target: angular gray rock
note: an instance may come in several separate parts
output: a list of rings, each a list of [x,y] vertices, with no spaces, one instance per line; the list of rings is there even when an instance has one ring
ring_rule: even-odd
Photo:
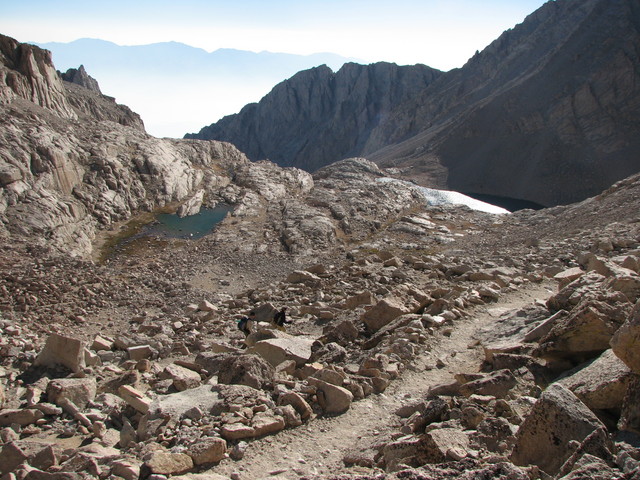
[[[605,410],[620,411],[623,401],[631,380],[631,370],[610,350],[606,350],[601,356],[585,365],[580,366],[578,371],[570,374],[557,381],[569,389],[592,410]]]
[[[413,313],[411,308],[406,305],[404,300],[395,297],[381,299],[378,303],[367,310],[361,317],[362,320],[370,331],[375,332],[379,330],[396,318],[409,313]]]
[[[635,374],[640,374],[640,350],[637,345],[640,345],[640,301],[635,306],[629,317],[625,322],[614,334],[610,342],[613,351]]]
[[[488,395],[500,398],[504,398],[508,394],[511,389],[517,385],[518,381],[511,371],[507,369],[502,369],[491,373],[479,379],[464,383],[460,388],[460,393],[468,397],[475,394],[480,395]]]
[[[211,437],[209,438],[204,438],[189,447],[186,453],[192,458],[195,465],[200,465],[214,463],[221,461],[225,456],[227,449],[227,443],[223,438]]]
[[[352,393],[345,388],[310,377],[308,380],[310,384],[314,385],[317,390],[318,402],[326,414],[340,414],[346,412],[350,407],[354,397]]]
[[[60,400],[65,399],[70,400],[78,408],[82,409],[95,399],[97,391],[97,383],[95,378],[91,377],[85,378],[68,378],[52,380],[48,383],[46,391],[47,395],[49,401],[60,405]]]
[[[53,367],[60,364],[73,372],[78,372],[85,366],[84,355],[84,343],[77,339],[60,335],[54,333],[48,337],[46,344],[34,361],[34,366],[40,366]]]
[[[247,350],[247,353],[254,353],[259,355],[274,367],[287,360],[294,360],[298,366],[301,366],[309,360],[311,356],[311,346],[314,340],[307,338],[286,336],[288,337],[277,338],[258,341],[258,342]]]
[[[569,445],[571,441],[581,442],[594,431],[600,428],[605,428],[598,418],[569,390],[565,387],[557,383],[549,386],[543,393],[519,429],[516,435],[515,445],[510,458],[513,463],[520,466],[535,465],[548,474],[555,475],[573,452]]]
[[[578,304],[567,317],[563,318],[553,326],[549,333],[540,340],[539,355],[550,358],[554,357],[584,359],[591,357],[608,349],[611,339],[624,322],[631,308],[630,304],[622,304],[614,305],[600,301],[586,299]]]
[[[218,373],[218,382],[225,384],[234,384],[245,385],[256,389],[269,388],[273,386],[275,372],[274,366],[260,356],[253,354],[248,355],[230,356],[223,360],[220,365],[220,369]]]

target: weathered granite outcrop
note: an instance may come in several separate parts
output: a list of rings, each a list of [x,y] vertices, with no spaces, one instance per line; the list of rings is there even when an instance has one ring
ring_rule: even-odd
[[[82,86],[82,87],[100,94],[102,93],[99,86],[98,81],[89,75],[82,64],[77,70],[72,68],[61,74],[61,78],[66,82],[67,82]]]
[[[66,119],[75,119],[77,116],[67,101],[63,84],[53,65],[50,52],[28,44],[20,43],[14,39],[0,34],[0,103],[6,105],[17,99],[24,99],[48,110]]]
[[[31,238],[33,242],[80,256],[88,256],[92,250],[92,242],[98,230],[143,212],[187,200],[199,190],[206,189],[212,201],[223,200],[221,196],[237,167],[250,164],[245,157],[229,144],[159,140],[146,134],[140,118],[127,108],[115,104],[113,100],[83,86],[63,82],[56,72],[49,52],[2,36],[0,44],[2,53],[0,67],[4,81],[1,93],[2,101],[0,176],[0,229],[8,234]]]

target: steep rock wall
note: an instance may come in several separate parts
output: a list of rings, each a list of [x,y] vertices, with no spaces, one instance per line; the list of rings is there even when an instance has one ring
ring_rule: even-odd
[[[565,0],[547,3],[513,30],[506,32],[458,72],[446,75],[446,83],[436,82],[414,102],[403,106],[392,121],[380,127],[378,135],[397,140],[408,137],[386,151],[377,152],[372,158],[383,165],[403,167],[408,178],[419,179],[435,162],[447,170],[446,186],[467,193],[479,193],[530,200],[547,206],[574,202],[596,194],[620,179],[640,170],[637,153],[640,143],[640,128],[636,120],[640,115],[640,76],[639,35],[640,2],[635,0],[585,1]],[[410,124],[430,126],[422,131],[408,130]],[[447,97],[444,91],[456,91],[459,95]]]
[[[216,123],[204,128],[197,134],[186,135],[186,138],[214,139],[233,143],[252,160],[268,159],[284,166],[294,166],[312,171],[332,161],[380,148],[381,143],[370,138],[370,132],[392,111],[395,106],[408,100],[436,79],[442,73],[425,66],[402,67],[388,63],[378,63],[366,66],[351,63],[345,65],[336,73],[323,66],[304,71],[279,84],[257,104],[247,105],[239,114],[228,116]]]
[[[50,52],[28,44],[22,44],[7,36],[0,35],[0,102],[7,104],[17,97],[25,99],[35,104],[48,109],[65,118],[73,119],[77,116],[67,102],[62,81],[58,75],[53,65]]]
[[[465,66],[443,74],[430,71],[423,66],[401,67],[379,64],[367,66],[347,65],[334,75],[325,67],[302,72],[275,87],[260,103],[246,106],[238,115],[228,116],[191,137],[220,139],[234,143],[252,159],[267,158],[281,165],[295,165],[310,171],[349,156],[364,156],[422,185],[529,201],[548,206],[570,203],[595,195],[616,181],[640,170],[637,152],[640,145],[640,67],[639,0],[558,0],[548,2],[469,60]]]

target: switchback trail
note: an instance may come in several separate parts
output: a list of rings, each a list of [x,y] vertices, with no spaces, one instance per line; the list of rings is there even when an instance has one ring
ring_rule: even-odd
[[[503,294],[498,302],[477,307],[471,310],[469,315],[456,321],[452,327],[442,327],[430,340],[430,348],[417,356],[413,367],[405,370],[399,378],[395,379],[383,394],[371,395],[362,400],[354,402],[346,413],[335,417],[319,417],[302,426],[251,442],[246,450],[244,458],[238,461],[226,459],[210,471],[241,480],[276,479],[297,479],[303,476],[309,476],[345,473],[358,473],[358,467],[346,468],[342,459],[351,452],[362,452],[376,443],[389,439],[388,434],[399,432],[399,419],[394,412],[402,405],[425,398],[430,387],[454,381],[454,374],[477,372],[484,357],[482,348],[478,345],[475,336],[479,329],[497,321],[502,314],[509,311],[516,311],[538,300],[546,300],[555,291],[555,284],[549,283],[536,284],[528,283],[513,292]],[[439,359],[444,366],[439,368],[435,365]]]

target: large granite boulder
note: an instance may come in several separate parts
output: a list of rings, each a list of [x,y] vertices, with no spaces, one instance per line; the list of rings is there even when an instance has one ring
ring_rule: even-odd
[[[605,410],[620,411],[623,401],[631,380],[631,371],[611,350],[607,350],[596,359],[578,367],[575,371],[556,381],[570,390],[592,410]]]
[[[95,399],[97,391],[97,383],[95,378],[90,377],[84,378],[66,378],[53,380],[48,383],[46,391],[48,399],[51,403],[62,404],[63,399],[69,400],[76,406],[81,409],[85,407]]]
[[[520,427],[516,435],[515,445],[511,455],[511,461],[517,465],[536,465],[543,471],[554,476],[573,452],[569,443],[573,441],[581,442],[597,429],[605,427],[595,415],[569,390],[560,384],[555,383],[546,389]]]
[[[403,299],[395,297],[389,297],[381,300],[375,305],[364,312],[361,317],[362,320],[370,331],[375,332],[379,330],[396,318],[406,314],[413,313],[413,308],[407,304]]]
[[[262,357],[274,367],[287,360],[294,360],[297,366],[301,366],[309,360],[312,354],[311,347],[314,341],[308,338],[288,336],[284,337],[262,340],[257,342],[247,350],[247,353],[254,353]]]
[[[84,343],[78,339],[54,333],[49,336],[44,347],[33,362],[35,366],[53,367],[57,365],[63,366],[74,372],[78,372],[85,366],[84,347]]]
[[[627,318],[631,305],[627,303],[621,303],[613,305],[602,301],[586,299],[573,309],[569,315],[559,320],[548,333],[541,339],[538,354],[543,357],[552,359],[557,357],[574,359],[578,360],[592,358],[607,350],[614,334]]]
[[[218,374],[218,382],[225,384],[236,384],[249,386],[258,389],[272,387],[274,380],[275,371],[274,366],[262,357],[254,354],[247,355],[229,356],[222,361]]]
[[[310,384],[316,387],[317,392],[318,402],[323,410],[327,414],[339,414],[343,413],[349,409],[354,397],[352,393],[345,388],[311,377],[310,376],[307,380]]]
[[[613,352],[636,374],[640,374],[640,348],[637,347],[640,345],[640,303],[637,303],[634,308],[629,317],[625,322],[615,333],[610,341]]]

